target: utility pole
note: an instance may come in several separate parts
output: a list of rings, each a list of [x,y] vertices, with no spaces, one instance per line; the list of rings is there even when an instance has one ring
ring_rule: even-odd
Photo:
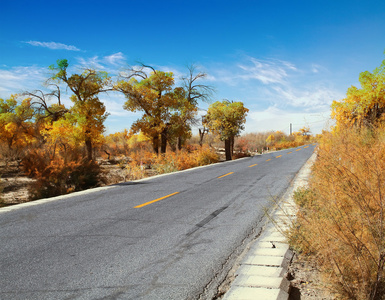
[[[292,123],[290,123],[290,137],[292,134]]]

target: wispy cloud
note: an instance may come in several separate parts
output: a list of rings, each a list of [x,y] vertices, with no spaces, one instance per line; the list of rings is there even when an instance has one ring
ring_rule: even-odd
[[[274,59],[258,59],[250,56],[246,56],[239,62],[238,62],[224,66],[217,66],[213,68],[210,73],[210,80],[217,82],[224,82],[231,85],[237,85],[241,82],[250,81],[255,81],[266,85],[273,84],[285,84],[287,79],[291,73],[298,71],[296,66],[293,63],[286,61]]]
[[[98,57],[100,56],[86,57],[87,58],[82,57],[78,57],[77,59],[79,63],[81,68],[93,68],[106,71],[111,74],[118,74],[121,68],[123,68],[126,64],[126,59],[125,55],[121,52],[119,52],[106,56]]]
[[[97,56],[92,56],[94,57],[85,58],[81,57],[77,58],[79,62],[81,68],[93,68],[101,70],[105,70],[106,68],[107,67],[103,64],[101,59]]]
[[[255,79],[260,81],[264,84],[279,83],[283,83],[288,76],[288,70],[296,71],[297,69],[294,64],[285,61],[277,60],[262,60],[251,57],[248,57],[248,61],[246,63],[238,64],[238,67],[245,72],[239,76],[243,79],[250,80]]]
[[[34,46],[47,48],[55,50],[63,50],[76,51],[80,51],[80,49],[72,45],[68,45],[61,43],[53,42],[49,42],[31,41],[27,41],[29,42],[24,42],[33,46]]]
[[[104,59],[107,63],[113,65],[118,66],[122,65],[125,61],[126,59],[122,52],[118,52],[108,56],[105,56]]]
[[[306,111],[315,111],[321,109],[327,109],[330,107],[332,100],[338,99],[343,97],[343,94],[330,87],[321,86],[313,85],[313,84],[309,86],[305,85],[300,88],[302,89],[295,88],[292,86],[273,86],[272,89],[275,93],[277,99],[281,99],[284,101],[277,101],[277,103],[285,103],[284,107],[285,106],[289,106]]]
[[[48,68],[44,68],[35,66],[29,67],[16,67],[8,69],[0,69],[0,97],[6,98],[13,94],[22,92],[26,90],[34,90],[41,87],[43,82],[48,78],[49,74]]]

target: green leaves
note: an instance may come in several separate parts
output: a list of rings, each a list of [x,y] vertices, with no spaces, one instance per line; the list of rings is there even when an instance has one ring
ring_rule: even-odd
[[[249,110],[245,108],[242,102],[231,102],[227,100],[221,101],[223,102],[218,101],[212,104],[209,108],[207,114],[204,119],[204,125],[208,127],[210,131],[214,132],[220,136],[221,140],[225,140],[233,137],[239,134],[244,128],[244,124],[246,121],[246,115]]]

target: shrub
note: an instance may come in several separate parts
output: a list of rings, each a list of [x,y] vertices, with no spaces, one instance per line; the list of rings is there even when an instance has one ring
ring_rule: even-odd
[[[137,180],[146,177],[145,168],[143,164],[141,163],[139,164],[135,161],[131,161],[131,162],[127,164],[126,168],[127,174],[126,179],[131,180]]]
[[[130,164],[130,169],[134,166],[149,165],[157,174],[161,174],[173,172],[187,169],[198,166],[201,166],[217,162],[219,159],[217,154],[214,149],[207,146],[202,146],[195,150],[193,147],[189,147],[187,150],[183,150],[176,152],[168,152],[164,154],[157,156],[148,152],[138,153],[131,155],[132,162]]]
[[[57,155],[52,158],[43,150],[36,150],[30,152],[28,156],[23,160],[23,167],[25,171],[29,176],[34,177],[36,181],[30,190],[31,199],[36,199],[57,196],[98,186],[98,185],[102,179],[100,176],[100,167],[96,162],[83,159],[78,156],[74,155],[69,162],[61,156]]]
[[[152,169],[153,169],[158,173],[156,174],[161,174],[174,172],[179,170],[177,164],[176,155],[173,151],[172,153],[168,153],[162,154],[155,158],[154,162],[152,165]]]
[[[206,165],[218,162],[219,161],[219,157],[217,153],[211,148],[207,146],[203,146],[203,147],[199,149],[195,152],[197,165],[200,166]]]
[[[378,133],[367,129],[355,130],[346,128],[338,133],[325,136],[318,150],[318,158],[313,168],[309,189],[297,191],[295,198],[300,208],[290,238],[292,246],[306,253],[315,255],[318,259],[324,275],[333,291],[340,295],[341,299],[385,299],[385,281],[384,276],[385,254],[385,145],[378,137]]]

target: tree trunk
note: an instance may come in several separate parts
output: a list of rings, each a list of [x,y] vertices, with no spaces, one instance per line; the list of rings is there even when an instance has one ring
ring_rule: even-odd
[[[233,135],[230,139],[230,149],[231,157],[232,157],[234,153],[234,148],[235,138]]]
[[[225,140],[225,151],[226,161],[231,160],[232,160],[231,145],[231,138],[229,138]]]
[[[161,134],[161,152],[162,154],[166,153],[167,142],[167,138],[168,128],[167,125],[163,130]]]
[[[157,136],[154,136],[152,140],[153,148],[153,149],[156,154],[159,154],[159,135],[155,135]]]
[[[184,142],[182,137],[178,137],[177,141],[178,145],[178,150],[182,150],[182,148],[183,142]]]
[[[205,133],[209,131],[204,127],[202,130],[199,128],[199,134],[200,138],[199,143],[202,148],[203,145],[203,141]]]
[[[86,138],[85,142],[87,154],[87,158],[89,162],[90,161],[93,159],[92,151],[93,152],[92,142],[90,138]]]

